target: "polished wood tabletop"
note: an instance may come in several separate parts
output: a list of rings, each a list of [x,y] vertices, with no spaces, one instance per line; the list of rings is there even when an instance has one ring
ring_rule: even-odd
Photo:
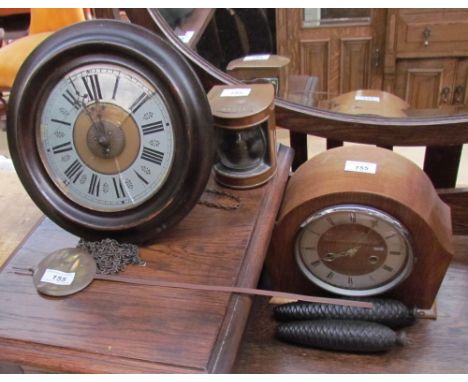
[[[215,286],[255,287],[259,279],[275,219],[287,181],[293,151],[281,145],[278,158],[278,170],[274,178],[264,186],[249,190],[223,190],[211,180],[208,187],[233,194],[240,199],[240,208],[233,210],[214,208],[201,204],[197,205],[186,218],[152,244],[140,248],[140,256],[146,263],[145,267],[128,266],[123,273],[116,276],[121,281],[96,280],[82,292],[63,298],[52,298],[37,294],[31,276],[16,274],[14,269],[35,267],[47,254],[61,248],[74,247],[79,239],[46,219],[39,224],[8,259],[0,271],[0,362],[8,362],[49,372],[119,373],[164,372],[174,373],[227,372],[231,370],[251,306],[251,297],[220,291],[207,291],[153,286],[153,281],[188,283]]]
[[[455,241],[456,255],[443,282],[437,300],[438,320],[420,320],[412,327],[405,329],[409,343],[404,347],[397,347],[387,353],[372,355],[361,355],[311,349],[282,343],[273,336],[276,324],[271,315],[272,309],[266,298],[255,298],[232,372],[238,373],[429,373],[468,373],[467,354],[468,350],[468,236],[456,236]],[[59,358],[51,359],[51,354],[44,350],[55,349],[38,344],[27,346],[27,352],[17,352],[15,356],[5,356],[4,345],[10,351],[19,345],[14,339],[9,341],[13,346],[9,348],[7,342],[4,338],[0,360],[21,363],[29,371],[43,370],[45,365],[62,365],[62,371],[72,370],[76,371],[83,370],[76,367],[76,357],[80,357],[90,364],[88,369],[111,372],[128,371],[140,372],[144,371],[140,363],[112,356],[112,349],[107,348],[108,356],[97,356],[91,353],[61,349],[57,354]],[[0,196],[0,211],[2,218],[0,222],[0,262],[9,255],[41,215],[23,189],[15,174],[1,172],[2,192]],[[109,316],[105,315],[93,325],[107,325],[102,320]],[[6,337],[9,328],[4,328],[2,337]],[[34,335],[40,335],[36,329]],[[143,363],[147,368],[150,363]],[[112,319],[107,322],[112,325]],[[38,369],[34,365],[43,367]],[[133,345],[130,341],[127,346]],[[9,368],[14,371],[19,369]]]

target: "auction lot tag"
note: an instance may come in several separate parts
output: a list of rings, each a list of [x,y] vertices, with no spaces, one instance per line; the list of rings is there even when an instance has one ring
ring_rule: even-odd
[[[75,273],[68,273],[52,269],[46,269],[40,281],[50,283],[57,285],[69,285],[73,282],[75,275]]]
[[[377,164],[375,163],[356,161],[346,160],[345,165],[344,171],[355,172],[373,174],[375,174],[377,169]]]
[[[228,89],[224,89],[221,94],[220,97],[242,97],[247,96],[250,94],[251,90],[251,88],[230,88]]]
[[[269,54],[260,54],[256,55],[251,55],[244,57],[243,61],[250,61],[263,60],[267,60],[271,57],[270,56]]]
[[[380,97],[376,96],[366,96],[356,95],[355,98],[355,100],[370,102],[380,102]]]

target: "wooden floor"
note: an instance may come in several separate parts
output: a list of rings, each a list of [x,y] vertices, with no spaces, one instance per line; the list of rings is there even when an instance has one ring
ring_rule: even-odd
[[[29,197],[21,184],[15,172],[2,170],[0,172],[0,254],[0,266],[36,223],[42,215],[41,211],[38,209]]]
[[[0,117],[0,266],[12,252],[36,223],[42,215],[41,211],[34,204],[24,189],[20,181],[13,168],[9,155],[6,138],[6,134],[3,128],[5,127],[5,120]]]

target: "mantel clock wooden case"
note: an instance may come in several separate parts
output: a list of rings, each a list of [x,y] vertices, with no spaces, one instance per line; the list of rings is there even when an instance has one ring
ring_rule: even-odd
[[[274,87],[270,84],[251,84],[253,85],[227,86],[215,86],[207,93],[214,120],[217,145],[217,160],[214,166],[215,179],[220,183],[228,187],[242,189],[260,186],[272,178],[276,172],[277,162],[276,128],[274,110]]]
[[[318,293],[322,291],[353,297],[379,295],[384,294],[398,299],[412,306],[428,309],[432,306],[453,254],[450,208],[441,201],[428,177],[412,162],[388,150],[363,146],[350,146],[330,150],[316,156],[298,168],[289,181],[272,240],[270,254],[267,263],[274,289],[306,293]]]
[[[77,235],[87,238],[114,237],[122,241],[144,242],[180,221],[193,207],[206,186],[211,170],[214,153],[212,118],[205,93],[196,75],[180,54],[156,35],[135,25],[109,20],[96,20],[73,25],[52,35],[31,54],[19,72],[12,90],[8,118],[8,141],[15,168],[26,190],[41,210],[59,225]]]

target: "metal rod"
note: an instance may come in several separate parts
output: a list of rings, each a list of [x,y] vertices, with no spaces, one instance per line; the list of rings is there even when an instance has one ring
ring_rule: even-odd
[[[224,286],[197,284],[157,280],[143,280],[131,277],[112,275],[105,275],[97,274],[94,279],[116,282],[135,284],[137,285],[154,286],[192,290],[232,293],[270,297],[279,297],[293,300],[297,300],[315,303],[319,303],[339,305],[360,307],[365,308],[372,308],[372,303],[334,298],[321,297],[274,291],[264,290],[252,288],[229,286]]]

